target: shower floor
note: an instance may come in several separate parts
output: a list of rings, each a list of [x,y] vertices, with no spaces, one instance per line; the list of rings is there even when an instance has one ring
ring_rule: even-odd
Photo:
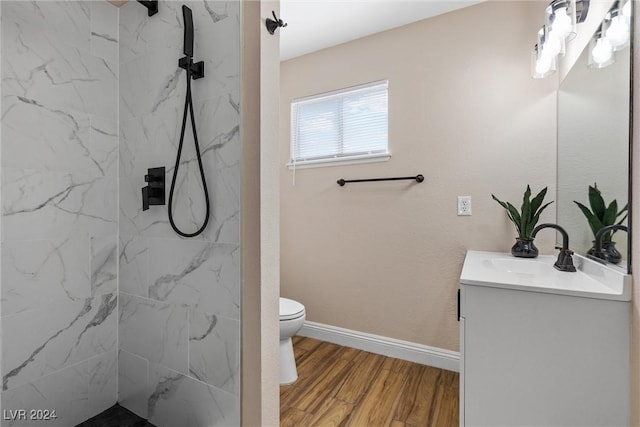
[[[154,425],[118,404],[117,404],[88,420],[76,426],[77,427],[155,427]]]

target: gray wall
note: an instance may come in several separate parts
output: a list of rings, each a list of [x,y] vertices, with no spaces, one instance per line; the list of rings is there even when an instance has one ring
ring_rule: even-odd
[[[2,76],[1,178],[2,182],[1,257],[3,410],[32,409],[56,410],[56,421],[41,421],[47,425],[72,426],[114,404],[116,400],[117,330],[117,72],[117,10],[105,2],[1,2]],[[34,421],[14,422],[4,419],[1,425],[33,425]]]
[[[150,18],[139,4],[131,1],[120,9],[120,258],[119,403],[159,426],[202,426],[239,424],[240,296],[239,205],[240,183],[239,99],[240,91],[240,69],[239,2],[186,2],[192,8],[195,28],[195,61],[205,61],[205,78],[193,82],[194,109],[212,207],[210,223],[204,235],[191,239],[180,239],[169,226],[166,206],[154,207],[144,213],[141,209],[140,191],[148,167],[167,166],[167,184],[172,178],[186,91],[185,72],[176,66],[182,51],[182,2],[161,2],[159,14]],[[191,233],[198,228],[204,215],[203,197],[189,125],[176,187],[174,216],[181,229]]]

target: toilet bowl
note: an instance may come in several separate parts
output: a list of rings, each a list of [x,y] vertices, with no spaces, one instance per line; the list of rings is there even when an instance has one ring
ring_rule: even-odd
[[[297,372],[291,337],[297,333],[303,326],[305,319],[305,306],[298,302],[290,299],[280,297],[280,303],[279,301],[280,327],[280,384],[291,384],[297,380]]]

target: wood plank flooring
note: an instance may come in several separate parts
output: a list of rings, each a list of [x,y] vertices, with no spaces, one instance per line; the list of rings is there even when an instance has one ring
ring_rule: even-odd
[[[280,386],[280,405],[281,427],[337,426],[342,427],[414,427],[423,426],[446,427],[459,425],[459,410],[458,405],[459,373],[447,371],[316,340],[297,336],[293,339],[299,379],[293,384]]]

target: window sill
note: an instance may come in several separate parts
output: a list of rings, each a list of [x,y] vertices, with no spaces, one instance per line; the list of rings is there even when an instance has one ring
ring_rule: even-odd
[[[324,167],[330,167],[343,166],[368,163],[381,162],[390,160],[392,154],[389,153],[385,154],[358,157],[326,159],[311,161],[307,161],[299,163],[287,163],[288,170]]]

